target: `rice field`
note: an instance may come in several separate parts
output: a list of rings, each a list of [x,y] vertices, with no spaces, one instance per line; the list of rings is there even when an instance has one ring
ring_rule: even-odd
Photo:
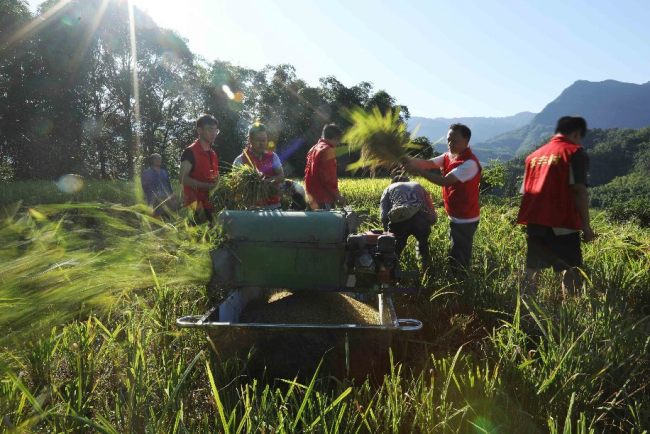
[[[558,280],[551,272],[543,274],[537,297],[520,296],[525,248],[524,232],[514,224],[517,206],[497,199],[483,198],[482,220],[476,235],[472,272],[462,280],[452,279],[447,268],[448,227],[443,218],[434,228],[430,239],[434,270],[422,278],[423,292],[398,297],[395,305],[400,316],[420,318],[425,326],[419,334],[404,336],[405,354],[395,354],[383,377],[362,379],[328,377],[317,371],[305,377],[250,376],[246,358],[223,360],[218,346],[199,331],[177,329],[173,321],[180,315],[203,312],[209,307],[204,288],[210,276],[209,249],[218,236],[205,227],[188,225],[181,217],[164,223],[149,216],[132,183],[90,182],[71,197],[46,183],[3,184],[0,195],[0,425],[5,432],[81,432],[366,433],[554,433],[649,432],[650,420],[650,233],[633,225],[613,225],[597,210],[592,216],[599,239],[584,248],[586,285],[580,295],[562,302]],[[387,179],[341,180],[341,191],[353,207],[368,216],[366,227],[378,226],[378,201]],[[417,267],[414,245],[410,243],[402,257],[404,269]],[[424,184],[433,194],[437,208],[442,209],[439,188]]]

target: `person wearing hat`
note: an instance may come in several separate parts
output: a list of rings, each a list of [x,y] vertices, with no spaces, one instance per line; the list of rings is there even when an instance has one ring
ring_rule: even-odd
[[[400,256],[410,236],[414,236],[417,241],[417,253],[420,259],[423,273],[431,266],[431,258],[429,250],[429,237],[431,233],[431,227],[437,220],[437,215],[430,195],[419,183],[410,181],[408,177],[399,175],[392,178],[391,184],[383,191],[380,201],[380,217],[385,231],[390,231],[395,235],[396,243],[396,254]]]

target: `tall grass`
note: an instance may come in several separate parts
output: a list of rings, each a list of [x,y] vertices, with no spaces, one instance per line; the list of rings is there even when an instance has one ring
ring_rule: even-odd
[[[614,227],[597,214],[593,221],[601,237],[584,248],[586,284],[582,294],[563,303],[559,301],[559,281],[551,272],[544,274],[537,297],[519,297],[525,241],[521,229],[513,225],[516,209],[504,203],[485,203],[475,244],[473,270],[465,279],[451,278],[446,263],[448,227],[443,218],[433,229],[430,246],[435,268],[424,279],[426,295],[405,295],[396,300],[400,315],[417,317],[425,322],[423,333],[408,338],[406,357],[395,358],[383,378],[362,380],[331,378],[316,372],[306,378],[251,378],[245,359],[220,359],[218,346],[200,332],[179,330],[173,325],[176,317],[208,308],[204,288],[209,276],[210,232],[204,227],[187,226],[182,220],[166,223],[149,217],[144,207],[88,203],[74,205],[36,205],[6,210],[0,228],[0,411],[2,429],[11,432],[40,431],[67,432],[267,432],[380,433],[551,432],[559,433],[646,432],[650,426],[650,233],[631,225]],[[378,199],[388,180],[342,180],[341,191],[355,207],[369,214],[368,228],[378,221]],[[417,267],[413,243],[401,258],[405,268]],[[440,193],[427,185],[440,205]]]
[[[104,202],[131,205],[137,203],[137,189],[131,181],[109,181],[83,180],[83,186],[78,192],[70,193],[59,189],[54,181],[26,181],[4,182],[0,184],[0,206],[20,202],[25,205],[37,205],[72,202],[78,203],[103,201]]]

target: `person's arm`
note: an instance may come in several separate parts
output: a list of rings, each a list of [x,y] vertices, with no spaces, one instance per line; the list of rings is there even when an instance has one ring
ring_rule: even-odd
[[[147,168],[142,174],[141,180],[141,184],[147,203],[151,204],[153,197],[152,182],[152,178],[151,174]]]
[[[440,174],[430,172],[426,169],[420,167],[424,166],[413,159],[410,159],[405,165],[405,169],[410,173],[417,176],[420,176],[437,185],[441,186],[445,186],[455,184],[460,180],[451,172],[444,176]],[[433,161],[431,160],[418,160],[421,161]]]
[[[583,238],[585,242],[591,242],[594,238],[594,233],[590,224],[589,201],[589,196],[586,184],[572,184],[571,188],[574,198],[576,207],[582,223]]]
[[[410,158],[405,162],[404,167],[408,172],[414,175],[423,177],[434,184],[441,186],[451,185],[459,182],[459,179],[451,172],[445,176],[437,173],[431,173],[430,170],[441,168],[444,163],[444,155],[440,155],[430,160],[426,160],[414,158]]]
[[[418,174],[423,177],[429,181],[437,185],[441,186],[445,186],[452,185],[461,181],[453,174],[451,172],[444,176],[440,174],[428,172],[429,171],[422,171]]]
[[[181,162],[180,173],[180,183],[184,186],[192,188],[205,189],[211,189],[216,183],[207,182],[203,182],[195,179],[190,176],[192,168],[190,161],[186,160]]]
[[[165,186],[167,190],[168,195],[172,195],[173,194],[173,190],[171,185],[169,175],[167,171],[163,169],[161,169],[161,171],[164,175],[164,180]]]
[[[576,207],[582,223],[583,238],[585,242],[589,242],[596,238],[590,223],[589,200],[589,195],[587,187],[587,182],[589,162],[587,154],[584,150],[580,150],[571,156],[571,182],[570,187],[573,194]]]
[[[318,173],[321,184],[334,198],[334,202],[341,205],[345,203],[344,199],[341,195],[338,188],[336,153],[334,148],[328,148],[319,155],[318,168],[319,168]]]
[[[408,158],[408,163],[414,167],[421,170],[427,170],[438,169],[442,166],[444,159],[443,161],[444,155],[439,156],[429,160],[424,159],[412,158]]]
[[[425,171],[419,171],[418,174],[436,185],[445,186],[452,185],[459,182],[466,182],[474,178],[480,171],[478,164],[473,160],[468,160],[452,170],[444,176],[437,173],[432,173]]]
[[[283,169],[282,164],[278,156],[274,152],[273,157],[273,168],[274,176],[266,177],[267,180],[279,185],[282,181],[283,182],[285,177]]]
[[[388,216],[391,206],[390,197],[388,187],[383,192],[380,201],[380,216],[383,228],[386,232],[388,230],[388,226],[389,220]]]

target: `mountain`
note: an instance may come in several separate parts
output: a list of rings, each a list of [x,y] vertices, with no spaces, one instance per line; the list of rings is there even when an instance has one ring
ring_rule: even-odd
[[[600,82],[592,82],[584,80],[578,80],[562,92],[555,100],[550,103],[532,120],[532,124],[554,125],[559,117],[566,115],[579,115],[586,119],[590,128],[599,128],[603,129],[616,128],[642,128],[650,125],[650,82],[643,84],[626,83],[613,80],[608,80]]]
[[[416,134],[418,136],[426,136],[434,143],[440,141],[446,144],[446,135],[450,124],[457,123],[462,123],[468,126],[472,131],[472,142],[484,141],[499,134],[522,127],[530,122],[536,115],[530,112],[522,112],[512,116],[504,117],[470,117],[448,118],[440,118],[410,117],[408,124],[409,130],[413,131],[414,129],[419,127]]]
[[[561,117],[567,115],[575,115],[584,117],[587,121],[589,128],[609,129],[614,128],[629,128],[636,129],[650,126],[650,82],[643,84],[626,83],[613,80],[594,82],[579,80],[567,88],[554,100],[550,103],[526,125],[508,132],[503,133],[484,141],[475,141],[475,147],[492,151],[503,155],[507,154],[514,155],[524,153],[553,134],[556,121]]]

